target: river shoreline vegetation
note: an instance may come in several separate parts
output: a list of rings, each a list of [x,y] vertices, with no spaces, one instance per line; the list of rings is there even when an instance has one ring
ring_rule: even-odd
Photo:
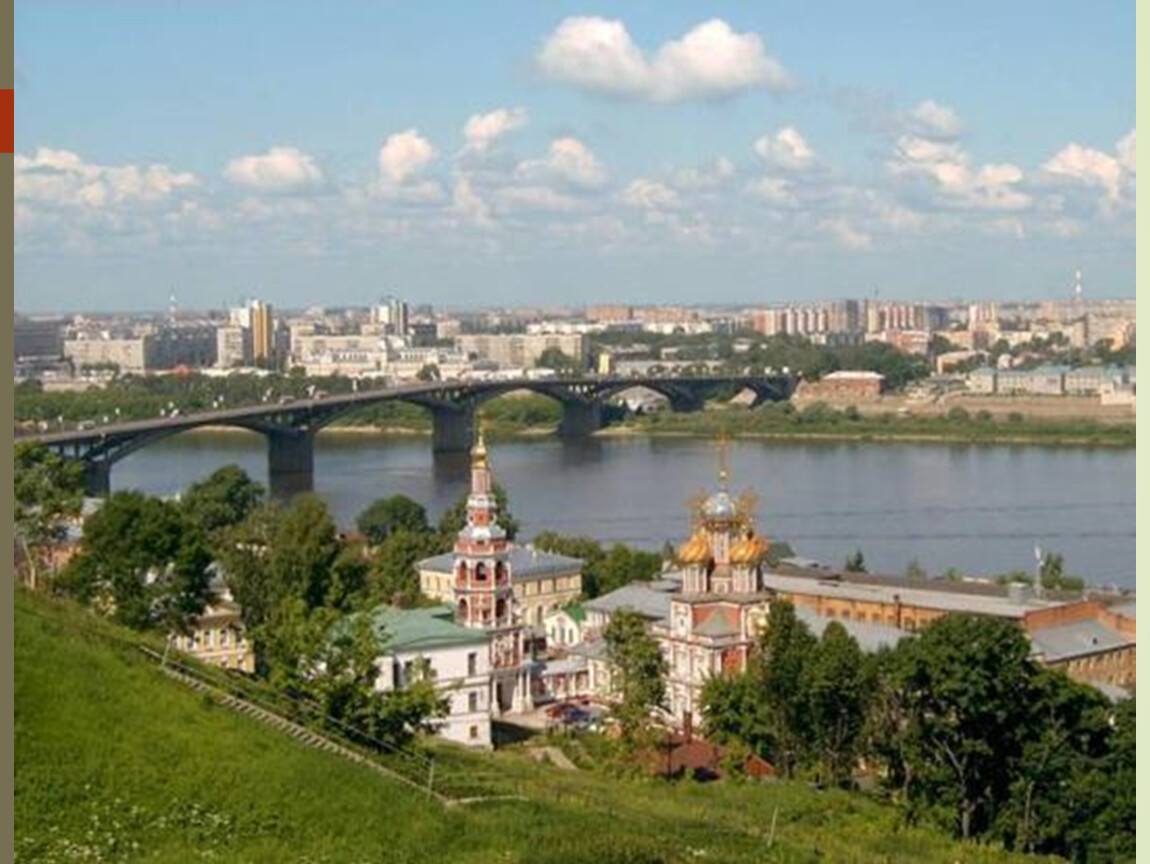
[[[766,757],[788,779],[830,790],[853,788],[855,765],[868,764],[873,791],[824,793],[854,809],[879,806],[888,842],[912,832],[944,832],[979,844],[956,846],[956,861],[1004,848],[1065,855],[1082,862],[1127,860],[1133,851],[1134,701],[1110,705],[1099,693],[1031,662],[1024,634],[1008,622],[951,615],[879,655],[865,655],[840,625],[831,624],[820,640],[809,633],[787,603],[778,602],[747,672],[710,680],[705,691],[707,733],[737,754]],[[427,755],[440,746],[426,732],[446,707],[429,680],[383,695],[372,689],[378,644],[365,614],[382,603],[422,606],[415,561],[448,550],[465,517],[463,497],[433,524],[421,504],[398,494],[375,502],[361,513],[354,534],[341,533],[322,501],[311,494],[273,503],[243,471],[231,465],[194,484],[176,501],[117,491],[87,520],[78,552],[54,578],[40,581],[43,592],[83,606],[109,626],[126,628],[157,644],[186,629],[212,597],[208,564],[214,561],[239,605],[257,660],[253,682],[289,716],[387,758],[394,751]],[[619,806],[630,807],[630,798],[688,794],[701,807],[739,795],[740,778],[691,794],[636,778],[638,760],[660,733],[645,720],[664,698],[666,667],[643,627],[612,630],[612,653],[631,670],[627,699],[614,713],[626,730],[619,746],[585,741],[600,757],[589,774],[615,788]],[[80,486],[45,448],[25,445],[16,449],[18,512],[47,539],[60,536],[42,525],[49,504],[57,524],[75,516]],[[585,558],[588,596],[659,574],[665,555],[546,532],[533,540],[539,547]],[[62,779],[59,759],[52,769],[38,762],[28,786],[49,802]],[[603,861],[679,861],[667,851]],[[511,533],[519,529],[503,489],[495,490]],[[818,842],[843,843],[841,824]],[[25,860],[40,860],[38,841],[31,839]],[[509,765],[500,755],[483,770]],[[48,478],[61,478],[68,488],[53,488]],[[80,717],[98,709],[80,706]]]

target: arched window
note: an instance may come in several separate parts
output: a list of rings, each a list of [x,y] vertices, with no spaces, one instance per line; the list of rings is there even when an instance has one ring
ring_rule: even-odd
[[[506,573],[507,569],[505,564],[501,561],[496,563],[495,572],[496,580],[497,584],[503,584],[506,580]]]
[[[499,598],[496,603],[495,613],[496,621],[498,622],[502,622],[506,614],[506,602],[503,598]]]
[[[487,571],[485,563],[478,563],[475,567],[475,580],[478,582],[485,582],[487,579]]]
[[[466,562],[460,561],[457,568],[457,584],[465,584],[467,579],[467,567]]]
[[[458,617],[462,620],[467,620],[468,614],[468,604],[466,599],[460,599],[458,606]]]

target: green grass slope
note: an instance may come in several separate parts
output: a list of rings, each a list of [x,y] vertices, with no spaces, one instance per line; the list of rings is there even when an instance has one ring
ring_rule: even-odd
[[[1029,860],[988,848],[959,844],[931,830],[902,827],[897,812],[856,795],[819,793],[798,784],[696,786],[617,780],[538,765],[512,752],[490,755],[444,752],[443,764],[453,769],[500,776],[523,792],[529,801],[490,802],[445,810],[412,789],[331,755],[318,752],[169,680],[135,651],[93,633],[127,635],[77,609],[18,591],[15,600],[15,848],[17,861],[278,862],[595,862],[977,862]],[[771,821],[777,807],[775,842],[768,848]]]

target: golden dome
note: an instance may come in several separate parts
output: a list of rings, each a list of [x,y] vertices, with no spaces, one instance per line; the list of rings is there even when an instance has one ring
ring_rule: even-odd
[[[712,553],[710,543],[705,533],[697,530],[694,535],[679,548],[678,558],[682,564],[703,564],[710,560]]]
[[[761,563],[765,558],[770,548],[770,543],[763,537],[753,534],[748,534],[734,543],[730,551],[730,562],[734,565],[755,565]]]

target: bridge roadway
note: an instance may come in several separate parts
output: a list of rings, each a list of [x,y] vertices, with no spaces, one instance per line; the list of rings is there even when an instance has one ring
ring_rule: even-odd
[[[606,400],[624,390],[639,386],[667,397],[673,411],[700,411],[707,396],[723,388],[751,389],[757,402],[786,400],[792,395],[796,381],[789,375],[776,374],[755,376],[671,377],[608,377],[422,382],[369,391],[201,412],[194,414],[104,425],[89,429],[24,436],[18,441],[36,441],[85,465],[86,493],[102,497],[110,490],[111,465],[139,449],[161,439],[199,427],[222,426],[243,428],[263,434],[268,441],[270,494],[283,498],[313,488],[314,436],[319,430],[354,410],[386,401],[401,401],[421,405],[431,412],[433,424],[433,447],[436,452],[466,451],[473,440],[475,408],[486,400],[515,391],[529,390],[558,400],[563,410],[558,434],[572,437],[592,434],[603,426],[602,407]]]

